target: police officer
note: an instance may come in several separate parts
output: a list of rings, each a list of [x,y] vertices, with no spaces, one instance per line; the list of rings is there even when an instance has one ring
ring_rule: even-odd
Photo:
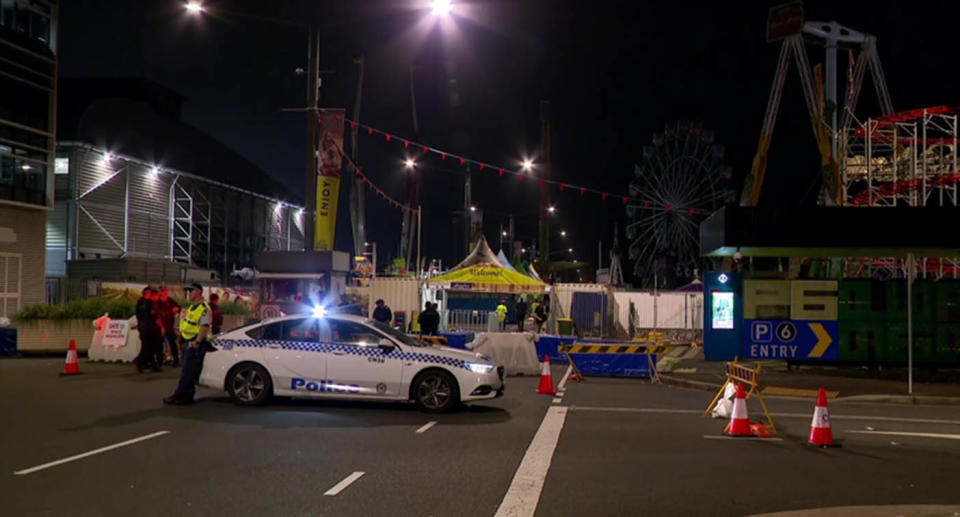
[[[191,305],[182,314],[180,325],[180,343],[183,354],[181,375],[178,386],[172,395],[163,399],[164,404],[192,404],[195,391],[195,384],[198,380],[202,369],[204,355],[210,345],[206,340],[210,335],[211,311],[208,305],[204,302],[202,288],[199,284],[195,283],[185,288]]]

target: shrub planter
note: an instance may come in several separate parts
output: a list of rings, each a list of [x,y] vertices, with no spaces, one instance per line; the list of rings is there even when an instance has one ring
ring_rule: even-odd
[[[77,351],[86,351],[89,347],[95,330],[92,321],[88,319],[35,319],[31,320],[15,320],[12,326],[18,329],[18,338],[17,347],[19,352],[23,354],[64,353],[68,350],[70,340],[75,338]]]

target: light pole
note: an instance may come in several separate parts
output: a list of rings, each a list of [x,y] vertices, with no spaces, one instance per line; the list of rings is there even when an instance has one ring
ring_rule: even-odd
[[[363,181],[360,177],[355,175],[352,181],[352,188],[350,192],[350,207],[354,244],[354,249],[358,251],[366,240],[365,223],[365,191]],[[364,78],[364,54],[355,55],[353,62],[358,65],[358,81],[353,116],[353,121],[359,121],[362,96],[362,89]],[[358,138],[359,126],[355,125],[351,132],[353,163],[359,166],[358,147]]]

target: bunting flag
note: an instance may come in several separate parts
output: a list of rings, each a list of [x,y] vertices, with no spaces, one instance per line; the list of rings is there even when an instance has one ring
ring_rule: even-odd
[[[585,197],[587,193],[599,196],[600,200],[607,201],[609,196],[615,200],[619,199],[623,205],[635,209],[641,209],[671,212],[675,208],[692,215],[710,215],[712,210],[695,207],[674,207],[668,203],[637,199],[634,195],[617,194],[563,182],[542,178],[537,178],[538,184],[542,188],[557,187],[561,193],[568,188],[577,191],[581,197]],[[368,135],[378,134],[384,137],[389,143],[395,135],[403,144],[404,148],[408,148],[412,145],[419,148],[423,154],[431,153],[439,156],[444,162],[448,157],[457,161],[461,167],[469,164],[476,165],[481,172],[488,168],[497,172],[500,177],[509,174],[518,176],[521,181],[531,173],[518,169],[509,169],[429,146],[422,143],[416,142],[353,120],[345,119],[350,125],[352,129],[357,126],[366,130]],[[406,211],[416,211],[416,209],[397,203],[398,207]],[[378,193],[383,192],[376,188]]]

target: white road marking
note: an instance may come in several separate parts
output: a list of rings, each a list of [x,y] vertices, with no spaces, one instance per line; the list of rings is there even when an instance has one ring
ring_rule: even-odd
[[[525,517],[534,515],[559,437],[568,409],[563,406],[550,406],[539,428],[526,452],[506,494],[494,517]]]
[[[52,467],[91,456],[104,452],[122,447],[168,434],[171,431],[163,430],[126,441],[103,447],[90,451],[51,462],[26,469],[14,472],[14,475],[25,475]]]
[[[366,473],[363,471],[356,471],[351,474],[334,486],[324,493],[324,496],[334,496],[338,494]]]
[[[771,437],[767,438],[752,436],[746,436],[740,437],[717,435],[703,435],[703,438],[708,439],[720,439],[740,441],[756,440],[763,441],[782,441],[782,438],[776,437]]]
[[[956,434],[934,433],[912,432],[879,431],[871,430],[865,431],[861,430],[844,431],[850,433],[869,434],[886,435],[903,436],[947,439],[960,440],[960,435]]]
[[[950,420],[873,416],[832,414],[830,416],[832,420],[882,421],[889,422],[952,425],[960,425],[960,420]],[[689,409],[648,408],[610,407],[585,406],[570,406],[570,410],[581,411],[598,411],[621,412],[652,413],[683,414],[703,414],[703,410]],[[770,415],[775,417],[811,419],[813,413],[779,413],[775,412]]]
[[[417,434],[421,434],[425,432],[438,423],[436,422],[438,421],[431,421],[426,424],[422,426],[418,429],[416,431]]]
[[[560,382],[557,387],[558,391],[563,391],[567,382],[572,372],[573,365],[568,365],[568,367]]]
[[[561,403],[562,401],[562,399],[560,398],[554,398],[552,402],[555,403]]]

